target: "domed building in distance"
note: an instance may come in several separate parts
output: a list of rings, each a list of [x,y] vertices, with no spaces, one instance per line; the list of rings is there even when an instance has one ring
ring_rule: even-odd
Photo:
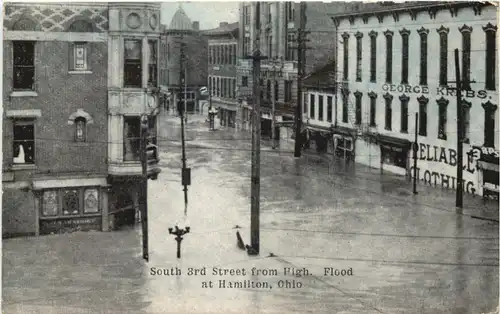
[[[192,22],[180,5],[170,23],[165,29],[167,61],[166,72],[166,84],[169,90],[170,94],[168,101],[168,105],[170,109],[175,108],[180,97],[180,93],[184,93],[186,88],[186,110],[191,113],[199,111],[198,102],[199,89],[207,84],[207,41],[200,32],[198,21]],[[181,82],[181,70],[184,69],[186,78],[185,86]],[[182,53],[184,56],[184,61],[181,67]]]

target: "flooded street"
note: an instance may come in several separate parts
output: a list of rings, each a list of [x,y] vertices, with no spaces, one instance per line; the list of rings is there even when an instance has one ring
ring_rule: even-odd
[[[470,215],[498,219],[498,205],[484,205],[479,198],[464,197],[464,210],[457,213],[454,206],[455,192],[418,185],[419,193],[416,197],[405,178],[388,175],[381,176],[379,172],[359,165],[346,165],[329,157],[305,153],[300,160],[293,158],[293,143],[284,142],[274,151],[264,140],[261,155],[261,209],[260,256],[251,257],[237,247],[236,231],[240,232],[246,245],[250,239],[250,188],[251,146],[250,133],[227,130],[209,131],[203,117],[189,117],[187,128],[187,165],[192,168],[192,184],[188,188],[189,205],[184,218],[184,200],[180,177],[181,167],[180,123],[177,117],[164,115],[160,131],[161,171],[158,180],[149,182],[149,222],[150,262],[141,260],[140,227],[108,233],[92,232],[3,240],[3,313],[430,313],[482,313],[491,311],[498,306],[499,282],[498,223],[472,218]],[[176,259],[176,241],[167,231],[177,223],[190,225],[192,231],[184,237],[181,248],[182,258]],[[159,275],[159,271],[178,267],[183,274]],[[199,269],[200,275],[189,275],[189,268]]]

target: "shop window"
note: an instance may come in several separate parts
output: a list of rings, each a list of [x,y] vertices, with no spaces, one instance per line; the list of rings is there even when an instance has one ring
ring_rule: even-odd
[[[241,83],[243,87],[247,87],[248,85],[248,77],[246,76],[242,76],[242,83]]]
[[[293,81],[289,80],[288,80],[286,81],[285,82],[285,102],[291,102],[293,97],[292,96],[292,87]]]
[[[327,122],[332,122],[333,120],[333,103],[332,105],[333,97],[331,96],[327,96]]]
[[[319,121],[323,121],[324,117],[323,118],[324,113],[324,109],[323,104],[324,106],[323,97],[324,96],[320,95],[318,97],[318,119]]]
[[[99,212],[99,208],[98,191],[97,189],[86,189],[84,193],[84,213],[95,213]]]
[[[486,36],[486,52],[485,50],[486,56],[485,55],[486,62],[485,75],[486,87],[484,87],[488,90],[496,90],[495,78],[497,65],[496,64],[496,36],[497,26],[494,26],[490,23],[483,28]]]
[[[57,191],[44,191],[43,193],[42,208],[42,216],[57,216],[59,213],[59,208],[58,204],[59,204]]]
[[[440,39],[440,61],[439,80],[439,84],[442,85],[447,85],[448,59],[448,37],[449,29],[444,27],[445,26],[441,26],[437,31],[439,35]]]
[[[370,52],[371,54],[370,59],[370,82],[376,82],[376,77],[377,57],[377,37],[378,33],[374,31],[369,32],[370,40],[370,47],[371,45]]]
[[[385,94],[384,96],[385,102],[385,130],[391,131],[392,129],[392,104],[393,96],[389,94]]]
[[[87,133],[87,123],[86,119],[82,117],[79,117],[74,120],[75,130],[75,141],[80,142],[84,142],[86,141]]]
[[[376,106],[377,94],[373,92],[369,92],[368,95],[370,99],[370,117],[369,126],[372,127],[376,127]]]
[[[447,130],[446,132],[447,124],[447,106],[449,102],[447,99],[441,98],[437,100],[438,106],[438,139],[445,140],[447,139]]]
[[[35,58],[34,54],[35,50],[35,42],[27,41],[13,41],[13,89],[18,90],[35,90]]]
[[[80,202],[78,190],[65,190],[63,191],[62,200],[62,211],[63,215],[76,215],[80,213]]]
[[[140,117],[136,116],[137,117],[124,117],[124,148],[123,155],[124,161],[140,161],[140,140],[141,134]]]
[[[142,50],[142,44],[140,40],[125,40],[124,45],[124,87],[142,87],[142,66],[141,62]]]
[[[500,185],[499,182],[499,175],[497,171],[487,170],[488,169],[484,169],[482,170],[483,174],[483,182],[491,184],[497,187]]]
[[[362,43],[363,33],[358,32],[355,34],[356,40],[356,81],[359,82],[362,80]]]
[[[405,29],[404,29],[400,31],[400,32],[402,40],[402,51],[401,80],[401,84],[408,84],[408,80],[409,64],[408,65],[409,57],[409,39],[410,31]]]
[[[463,143],[469,143],[470,141],[470,110],[472,103],[464,100],[462,102],[462,114],[463,130],[462,137]]]
[[[344,123],[348,123],[348,97],[349,91],[347,90],[342,90],[342,122]]]
[[[13,164],[35,164],[35,143],[34,122],[33,120],[23,119],[17,119],[13,121]]]
[[[280,82],[276,81],[274,83],[274,100],[277,102],[279,99],[279,83]]]
[[[356,125],[360,125],[362,122],[362,93],[358,91],[357,90],[354,94],[355,98],[355,123]]]
[[[45,190],[42,195],[41,210],[41,216],[49,218],[49,217],[66,216],[72,216],[86,214],[95,214],[100,212],[99,190],[95,187],[88,188],[79,188],[50,190]]]
[[[158,68],[157,63],[157,41],[153,40],[149,40],[148,42],[149,50],[148,73],[148,86],[153,87],[157,87]]]
[[[417,100],[419,104],[419,118],[418,135],[423,136],[427,136],[427,110],[428,98],[424,97],[425,96],[420,96]]]
[[[390,147],[383,145],[381,145],[381,149],[383,164],[393,165],[394,166],[406,169],[407,163],[407,151],[397,147]]]
[[[384,34],[386,38],[386,83],[392,83],[392,71],[393,51],[393,32],[389,30],[388,30],[384,32]]]
[[[427,81],[428,53],[428,38],[429,30],[422,27],[422,28],[418,30],[418,34],[420,35],[420,78],[419,83],[420,81],[420,85],[427,85]]]
[[[312,119],[315,119],[315,94],[310,94],[310,100],[309,105],[310,109],[310,113],[309,117]]]
[[[471,37],[472,27],[465,25],[458,29],[462,35],[462,70],[462,80],[461,84],[463,89],[470,90],[470,69],[471,59],[470,61],[471,53]]]
[[[484,147],[491,147],[495,148],[495,123],[497,106],[488,101],[488,102],[481,104],[484,109],[484,114],[485,118],[484,125]]]
[[[408,109],[409,97],[403,94],[398,98],[400,98],[401,106],[401,112],[400,110],[401,116],[401,123],[400,128],[401,126],[401,133],[408,133]]]
[[[343,35],[342,33],[343,43],[343,80],[346,81],[349,79],[349,35],[348,33],[344,33]]]

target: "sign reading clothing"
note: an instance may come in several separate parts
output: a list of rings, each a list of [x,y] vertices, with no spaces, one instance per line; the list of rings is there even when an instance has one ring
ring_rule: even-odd
[[[382,86],[382,90],[388,92],[397,92],[411,94],[429,94],[429,86],[410,85],[384,84]],[[462,96],[468,98],[474,98],[485,99],[487,96],[487,91],[483,90],[473,91],[475,90],[462,90]],[[456,90],[452,88],[446,87],[436,87],[436,96],[445,96],[456,97]]]
[[[418,163],[425,162],[430,166],[425,170],[421,169],[417,167],[416,175],[419,180],[423,180],[427,184],[434,186],[441,186],[445,188],[449,188],[456,189],[458,183],[456,177],[448,173],[456,173],[457,159],[457,153],[454,149],[419,143],[417,153]],[[464,154],[463,163],[464,177],[468,176],[470,178],[476,171],[476,167],[477,161],[480,157],[480,150],[474,148]],[[463,179],[462,184],[464,191],[470,194],[475,194],[477,190],[475,186],[475,182],[471,180]],[[413,165],[410,169],[410,176],[413,177],[415,172]],[[431,169],[440,169],[440,171],[434,171]],[[442,172],[446,169],[449,171]]]

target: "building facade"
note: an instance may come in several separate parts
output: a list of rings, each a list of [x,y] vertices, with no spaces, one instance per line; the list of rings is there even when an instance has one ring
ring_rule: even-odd
[[[206,38],[203,37],[199,29],[199,21],[192,22],[180,6],[172,18],[171,22],[165,30],[167,67],[166,70],[166,84],[169,90],[168,108],[176,108],[185,93],[186,97],[186,108],[188,112],[192,112],[199,111],[198,100],[199,88],[205,86],[207,81],[207,45]],[[182,82],[181,70],[186,79]]]
[[[463,168],[464,190],[468,193],[477,195],[498,194],[498,93],[497,89],[498,79],[496,53],[497,10],[493,5],[479,2],[455,2],[451,3],[425,2],[411,3],[395,4],[388,7],[368,7],[356,13],[331,16],[337,28],[338,53],[337,72],[338,88],[335,95],[337,100],[335,127],[350,131],[338,135],[339,142],[350,142],[351,157],[357,162],[389,172],[410,176],[415,175],[428,185],[456,189],[456,181],[458,133],[457,126],[457,108],[462,108],[464,117],[463,142]],[[462,83],[462,98],[457,101],[454,49],[458,49]],[[413,169],[414,158],[411,146],[416,150],[417,170]]]
[[[132,149],[124,144],[124,116],[139,116],[145,113],[152,114],[151,124],[155,122],[154,113],[156,98],[152,89],[142,89],[150,83],[156,84],[153,58],[147,58],[154,35],[146,38],[145,34],[152,32],[141,29],[141,23],[155,28],[159,21],[159,5],[151,5],[92,3],[56,4],[10,3],[5,8],[4,22],[3,139],[3,236],[34,235],[80,230],[108,230],[114,223],[117,194],[125,194],[129,200],[136,199],[135,190],[126,184],[119,187],[114,178],[129,178],[142,172],[138,161],[124,161],[123,156]],[[129,36],[140,43],[142,48],[134,54],[130,66],[124,56]],[[137,83],[137,87],[124,88],[126,82]],[[129,33],[124,31],[129,26]],[[137,53],[144,58],[137,58]],[[131,203],[133,217],[134,209]]]
[[[218,108],[218,112],[221,126],[236,128],[240,126],[241,121],[237,120],[239,109],[239,103],[236,96],[237,88],[237,74],[236,70],[237,58],[238,31],[239,32],[238,22],[234,23],[221,22],[218,28],[203,31],[203,35],[208,39],[208,81],[207,85],[209,92],[209,107]]]

